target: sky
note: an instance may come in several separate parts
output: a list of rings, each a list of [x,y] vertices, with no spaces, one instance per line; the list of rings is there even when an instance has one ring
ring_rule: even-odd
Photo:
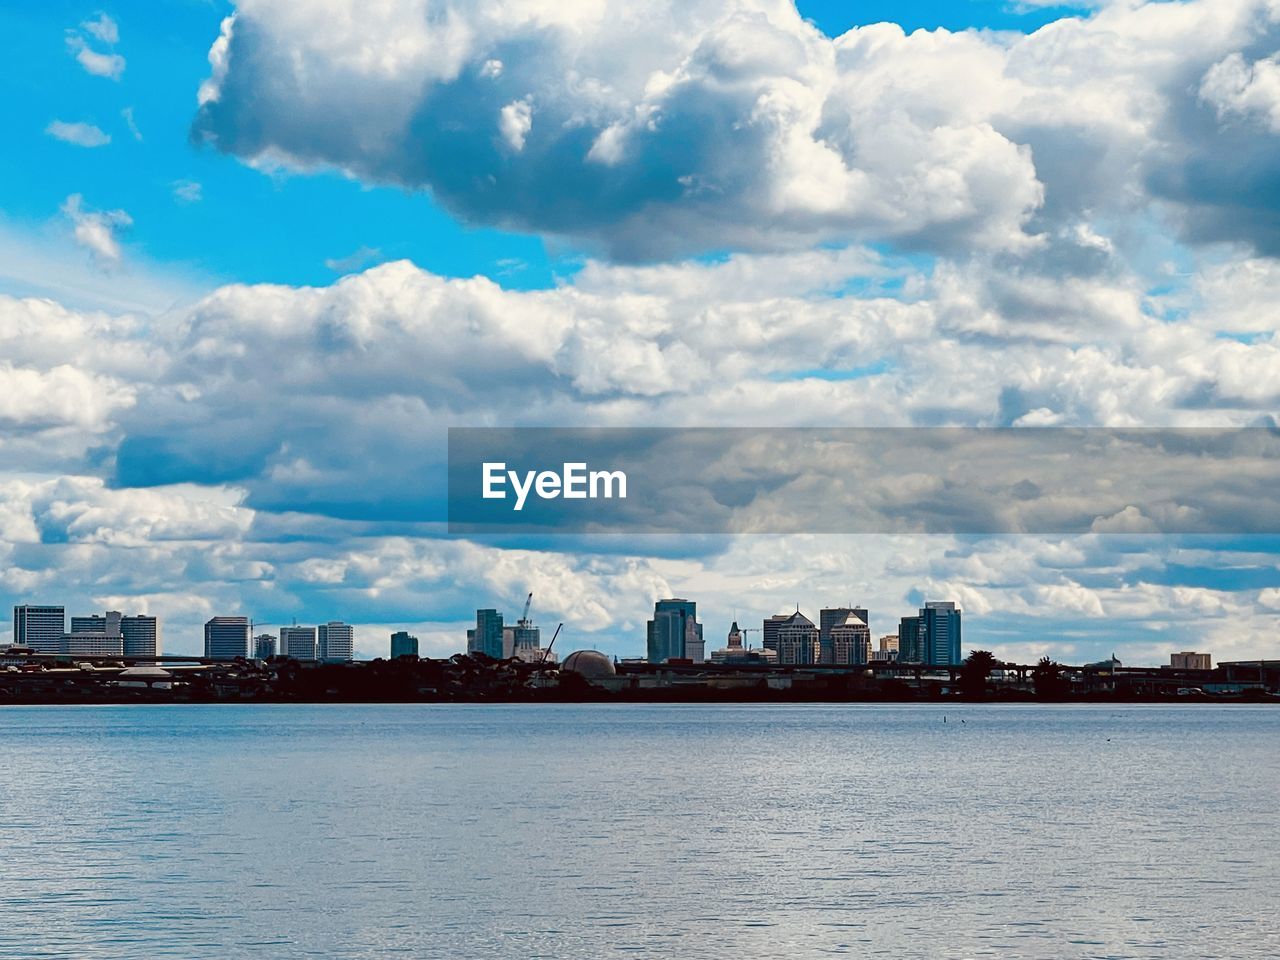
[[[1280,9],[1268,0],[912,3],[668,2],[293,4],[279,1],[81,4],[56,2],[0,8],[8,68],[0,77],[7,138],[0,175],[0,595],[86,612],[108,608],[160,615],[167,650],[194,653],[209,615],[242,613],[267,626],[342,618],[356,624],[360,655],[385,655],[390,630],[411,628],[433,655],[456,652],[477,606],[517,613],[528,590],[547,633],[564,620],[566,645],[638,655],[654,598],[695,598],[713,649],[732,621],[849,602],[868,606],[877,636],[926,599],[957,599],[965,609],[965,644],[1019,659],[1163,661],[1173,649],[1208,649],[1221,659],[1280,654],[1280,543],[1263,536],[1025,536],[449,537],[443,528],[444,430],[459,425],[880,426],[1236,426],[1272,424],[1279,391]]]

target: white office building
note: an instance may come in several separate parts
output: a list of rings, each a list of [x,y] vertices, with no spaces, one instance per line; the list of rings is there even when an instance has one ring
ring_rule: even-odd
[[[123,655],[122,616],[119,611],[108,611],[105,615],[77,616],[71,618],[71,630],[64,636],[63,651],[69,655],[81,657],[108,657]]]
[[[294,659],[311,661],[317,659],[317,632],[315,627],[281,626],[279,640],[281,655]]]
[[[348,662],[354,660],[354,630],[352,625],[337,621],[331,621],[317,627],[318,643],[318,658],[326,662]]]

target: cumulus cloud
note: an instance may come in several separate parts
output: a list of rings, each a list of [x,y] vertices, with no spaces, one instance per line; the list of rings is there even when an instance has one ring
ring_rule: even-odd
[[[194,135],[255,164],[304,170],[333,166],[365,180],[427,189],[468,220],[566,236],[600,246],[620,258],[662,258],[705,249],[794,247],[825,239],[882,238],[950,253],[974,248],[1030,255],[1091,216],[1122,215],[1155,199],[1176,202],[1178,222],[1196,239],[1240,238],[1270,249],[1273,197],[1255,177],[1257,213],[1231,231],[1224,209],[1232,181],[1202,161],[1227,145],[1259,161],[1274,150],[1257,134],[1222,127],[1223,111],[1269,111],[1274,61],[1252,51],[1275,51],[1280,15],[1267,0],[1114,4],[1084,18],[1059,20],[1029,36],[918,31],[908,35],[891,23],[859,27],[834,40],[822,35],[785,0],[540,6],[413,3],[374,11],[348,0],[328,2],[324,16],[304,17],[280,0],[242,0],[210,51],[211,74],[201,90]]]
[[[46,127],[45,132],[56,139],[82,147],[96,147],[105,145],[110,143],[111,137],[99,128],[92,124],[79,122],[69,123],[58,120],[54,120]]]
[[[482,277],[449,280],[404,262],[385,264],[320,287],[229,284],[194,304],[151,316],[74,311],[48,300],[0,298],[0,452],[46,480],[0,474],[12,493],[0,496],[0,581],[12,594],[100,609],[112,598],[164,610],[170,649],[198,650],[200,621],[215,613],[345,617],[360,624],[415,623],[446,652],[462,648],[461,626],[480,604],[515,609],[533,587],[543,622],[565,619],[574,645],[637,653],[655,595],[694,594],[714,641],[731,620],[849,600],[872,603],[877,634],[925,598],[958,597],[967,609],[966,638],[1005,655],[1097,659],[1136,636],[1145,652],[1214,644],[1215,654],[1258,655],[1274,633],[1276,597],[1256,587],[1275,571],[1274,554],[1164,538],[1127,546],[1123,535],[969,540],[946,537],[744,537],[689,543],[563,542],[542,551],[439,537],[444,428],[455,424],[588,425],[1242,425],[1280,407],[1272,259],[1230,246],[1188,266],[1175,291],[1156,295],[1132,263],[1124,226],[1071,218],[1028,251],[957,254],[933,264],[853,246],[638,266],[594,260],[550,290],[514,291]],[[501,107],[524,98],[510,93],[484,119],[489,144],[516,156],[499,126]],[[534,96],[521,155],[537,149],[544,119],[542,98]],[[1195,570],[1211,583],[1240,575],[1241,591],[1205,589]],[[518,57],[508,53],[487,81],[518,73]],[[76,196],[67,216],[101,217]],[[115,251],[125,221],[104,216]],[[1118,508],[1114,529],[1140,530]]]
[[[61,208],[62,212],[72,223],[74,240],[105,265],[112,265],[121,261],[122,253],[117,232],[132,225],[132,219],[124,210],[93,211],[85,208],[81,194],[71,194]]]

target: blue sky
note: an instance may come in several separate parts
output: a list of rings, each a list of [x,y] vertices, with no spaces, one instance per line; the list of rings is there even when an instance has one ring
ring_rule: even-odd
[[[407,258],[443,276],[486,275],[516,289],[547,286],[574,272],[584,253],[562,243],[545,243],[537,236],[467,225],[448,215],[424,193],[362,184],[332,172],[313,176],[266,175],[189,141],[196,90],[208,74],[207,51],[231,5],[218,2],[112,3],[109,10],[122,35],[114,48],[127,59],[127,68],[117,80],[87,74],[68,51],[64,34],[100,11],[93,4],[55,2],[11,5],[0,11],[0,27],[9,39],[9,67],[0,78],[0,90],[9,120],[10,147],[0,159],[0,206],[11,229],[22,235],[58,233],[58,210],[69,193],[79,193],[94,207],[127,210],[134,221],[124,240],[138,260],[186,277],[198,288],[226,281],[325,284],[341,273],[390,259]],[[1029,31],[1076,10],[1066,7],[1020,9],[998,0],[922,3],[802,3],[799,10],[831,36],[860,24],[889,20],[908,29],[984,29]],[[60,142],[44,132],[52,121],[93,124],[112,138],[107,146],[89,149]],[[183,202],[174,191],[180,183],[199,183],[201,201]],[[29,278],[4,277],[5,288],[22,294],[33,289]],[[141,140],[136,139],[122,113],[131,109]]]
[[[449,653],[475,606],[517,607],[530,588],[545,621],[564,619],[582,644],[632,654],[656,594],[695,594],[714,639],[730,619],[856,599],[881,612],[872,629],[884,633],[923,595],[961,599],[969,638],[1023,658],[1054,648],[1065,660],[1100,656],[1129,641],[1135,656],[1159,659],[1168,643],[1243,655],[1272,649],[1280,602],[1276,544],[1269,538],[884,538],[487,542],[445,537],[440,530],[443,430],[452,425],[1247,425],[1267,422],[1279,406],[1280,186],[1280,23],[1263,0],[1045,6],[978,0],[926,3],[818,3],[710,2],[552,6],[544,11],[437,1],[468,28],[453,35],[409,4],[373,9],[345,0],[312,11],[282,1],[75,4],[57,1],[0,8],[8,68],[0,76],[8,145],[0,161],[0,493],[0,596],[158,611],[170,625],[170,649],[194,649],[197,626],[210,613],[248,612],[264,621],[345,617],[360,625],[364,653],[381,652],[387,630],[409,626]],[[224,64],[209,64],[223,19],[235,12]]]

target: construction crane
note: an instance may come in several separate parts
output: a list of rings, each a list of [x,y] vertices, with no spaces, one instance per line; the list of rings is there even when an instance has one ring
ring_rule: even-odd
[[[559,623],[547,648],[544,650],[540,665],[545,665],[550,655],[555,642],[563,626],[563,622]]]
[[[522,616],[519,620],[518,625],[526,627],[530,625],[529,616],[533,593],[531,591],[527,597],[524,607]]]

